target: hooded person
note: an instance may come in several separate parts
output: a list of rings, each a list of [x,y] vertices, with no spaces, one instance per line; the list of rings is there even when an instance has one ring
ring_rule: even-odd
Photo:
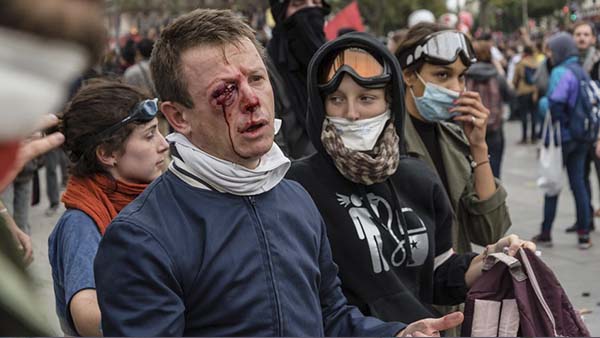
[[[590,148],[591,144],[577,139],[572,133],[570,128],[571,122],[575,118],[576,106],[580,88],[578,76],[583,76],[585,72],[578,61],[579,53],[574,39],[570,34],[563,32],[554,34],[548,41],[549,58],[554,66],[551,72],[546,98],[553,123],[560,122],[560,128],[563,163],[567,170],[570,186],[575,200],[576,210],[576,228],[578,235],[578,248],[587,250],[592,245],[589,234],[591,217],[590,202],[590,196],[585,186],[584,168],[586,155]],[[559,193],[553,196],[545,195],[544,200],[544,217],[541,228],[541,233],[535,236],[532,240],[546,246],[552,246],[551,230],[556,213]]]
[[[276,24],[273,30],[273,36],[267,47],[267,51],[270,58],[269,71],[272,77],[277,78],[274,88],[278,109],[277,114],[283,121],[281,146],[290,158],[299,158],[310,154],[315,151],[305,130],[305,118],[307,107],[306,72],[311,58],[318,48],[326,42],[325,35],[323,30],[325,16],[330,13],[330,6],[324,0],[320,1],[306,0],[313,5],[305,4],[295,11],[291,10],[295,3],[289,0],[270,0],[271,11]],[[278,107],[283,105],[283,109]]]
[[[452,248],[452,208],[440,180],[424,161],[406,156],[403,135],[405,109],[402,76],[398,62],[382,43],[364,33],[349,33],[322,46],[317,52],[309,65],[307,131],[317,150],[315,154],[292,163],[287,177],[297,181],[308,191],[318,208],[325,222],[334,260],[338,265],[343,291],[350,304],[357,306],[363,313],[385,320],[411,321],[438,315],[431,304],[451,305],[463,302],[469,285],[480,275],[483,256],[472,253],[455,254]]]

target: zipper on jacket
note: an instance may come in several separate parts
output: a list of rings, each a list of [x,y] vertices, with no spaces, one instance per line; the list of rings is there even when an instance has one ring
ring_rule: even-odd
[[[265,245],[266,254],[267,254],[269,274],[271,282],[271,286],[273,290],[276,309],[277,332],[277,336],[282,337],[283,335],[283,329],[281,307],[279,294],[277,286],[275,282],[273,263],[271,254],[269,246],[269,242],[263,225],[258,213],[256,206],[256,201],[253,196],[249,196],[248,198],[257,221],[257,223]]]

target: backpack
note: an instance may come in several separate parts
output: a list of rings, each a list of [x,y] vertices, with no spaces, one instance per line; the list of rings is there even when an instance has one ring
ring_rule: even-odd
[[[536,83],[536,79],[535,75],[536,75],[537,68],[534,67],[524,66],[524,82],[528,85],[533,85]]]
[[[490,113],[487,124],[487,130],[494,131],[499,129],[502,125],[502,108],[503,106],[502,95],[497,77],[492,77],[482,81],[471,78],[467,78],[466,86],[469,90],[478,92],[485,107],[489,109]]]
[[[579,88],[574,109],[569,116],[567,126],[573,139],[582,142],[595,142],[597,138],[600,125],[600,121],[598,113],[600,106],[600,90],[597,82],[593,81],[578,63],[570,63],[565,66],[571,70],[579,82]]]
[[[482,274],[469,289],[465,303],[464,318],[461,337],[589,337],[590,333],[578,313],[573,307],[566,293],[550,268],[532,251],[520,248],[515,257],[500,253],[489,254],[486,258]]]

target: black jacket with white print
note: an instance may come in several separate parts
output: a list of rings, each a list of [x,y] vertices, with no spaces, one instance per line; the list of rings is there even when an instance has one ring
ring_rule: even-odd
[[[338,266],[343,290],[350,304],[355,305],[366,315],[371,315],[387,321],[412,322],[419,319],[439,316],[430,305],[451,305],[463,302],[467,292],[464,275],[475,254],[456,255],[452,250],[452,209],[444,188],[437,175],[423,161],[405,156],[403,149],[403,140],[400,141],[401,157],[397,171],[384,182],[367,186],[354,183],[346,179],[336,168],[320,141],[321,128],[325,114],[321,97],[315,85],[319,74],[313,73],[324,55],[332,52],[331,48],[354,44],[382,57],[391,67],[393,74],[389,91],[391,116],[398,135],[403,135],[404,108],[400,69],[396,60],[380,43],[362,34],[350,33],[324,46],[314,56],[309,69],[309,110],[307,116],[307,130],[318,153],[294,162],[286,177],[297,181],[308,191],[320,211],[325,222],[334,260]]]

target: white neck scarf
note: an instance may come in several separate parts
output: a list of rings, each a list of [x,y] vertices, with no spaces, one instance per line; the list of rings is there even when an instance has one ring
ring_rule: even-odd
[[[167,140],[174,145],[181,158],[174,157],[168,169],[185,182],[195,187],[206,189],[215,190],[219,192],[242,196],[257,195],[268,191],[275,187],[284,177],[290,166],[290,161],[275,143],[267,153],[261,157],[258,167],[254,169],[249,169],[241,165],[217,158],[205,152],[194,145],[183,135],[179,133],[173,133],[167,136]]]

